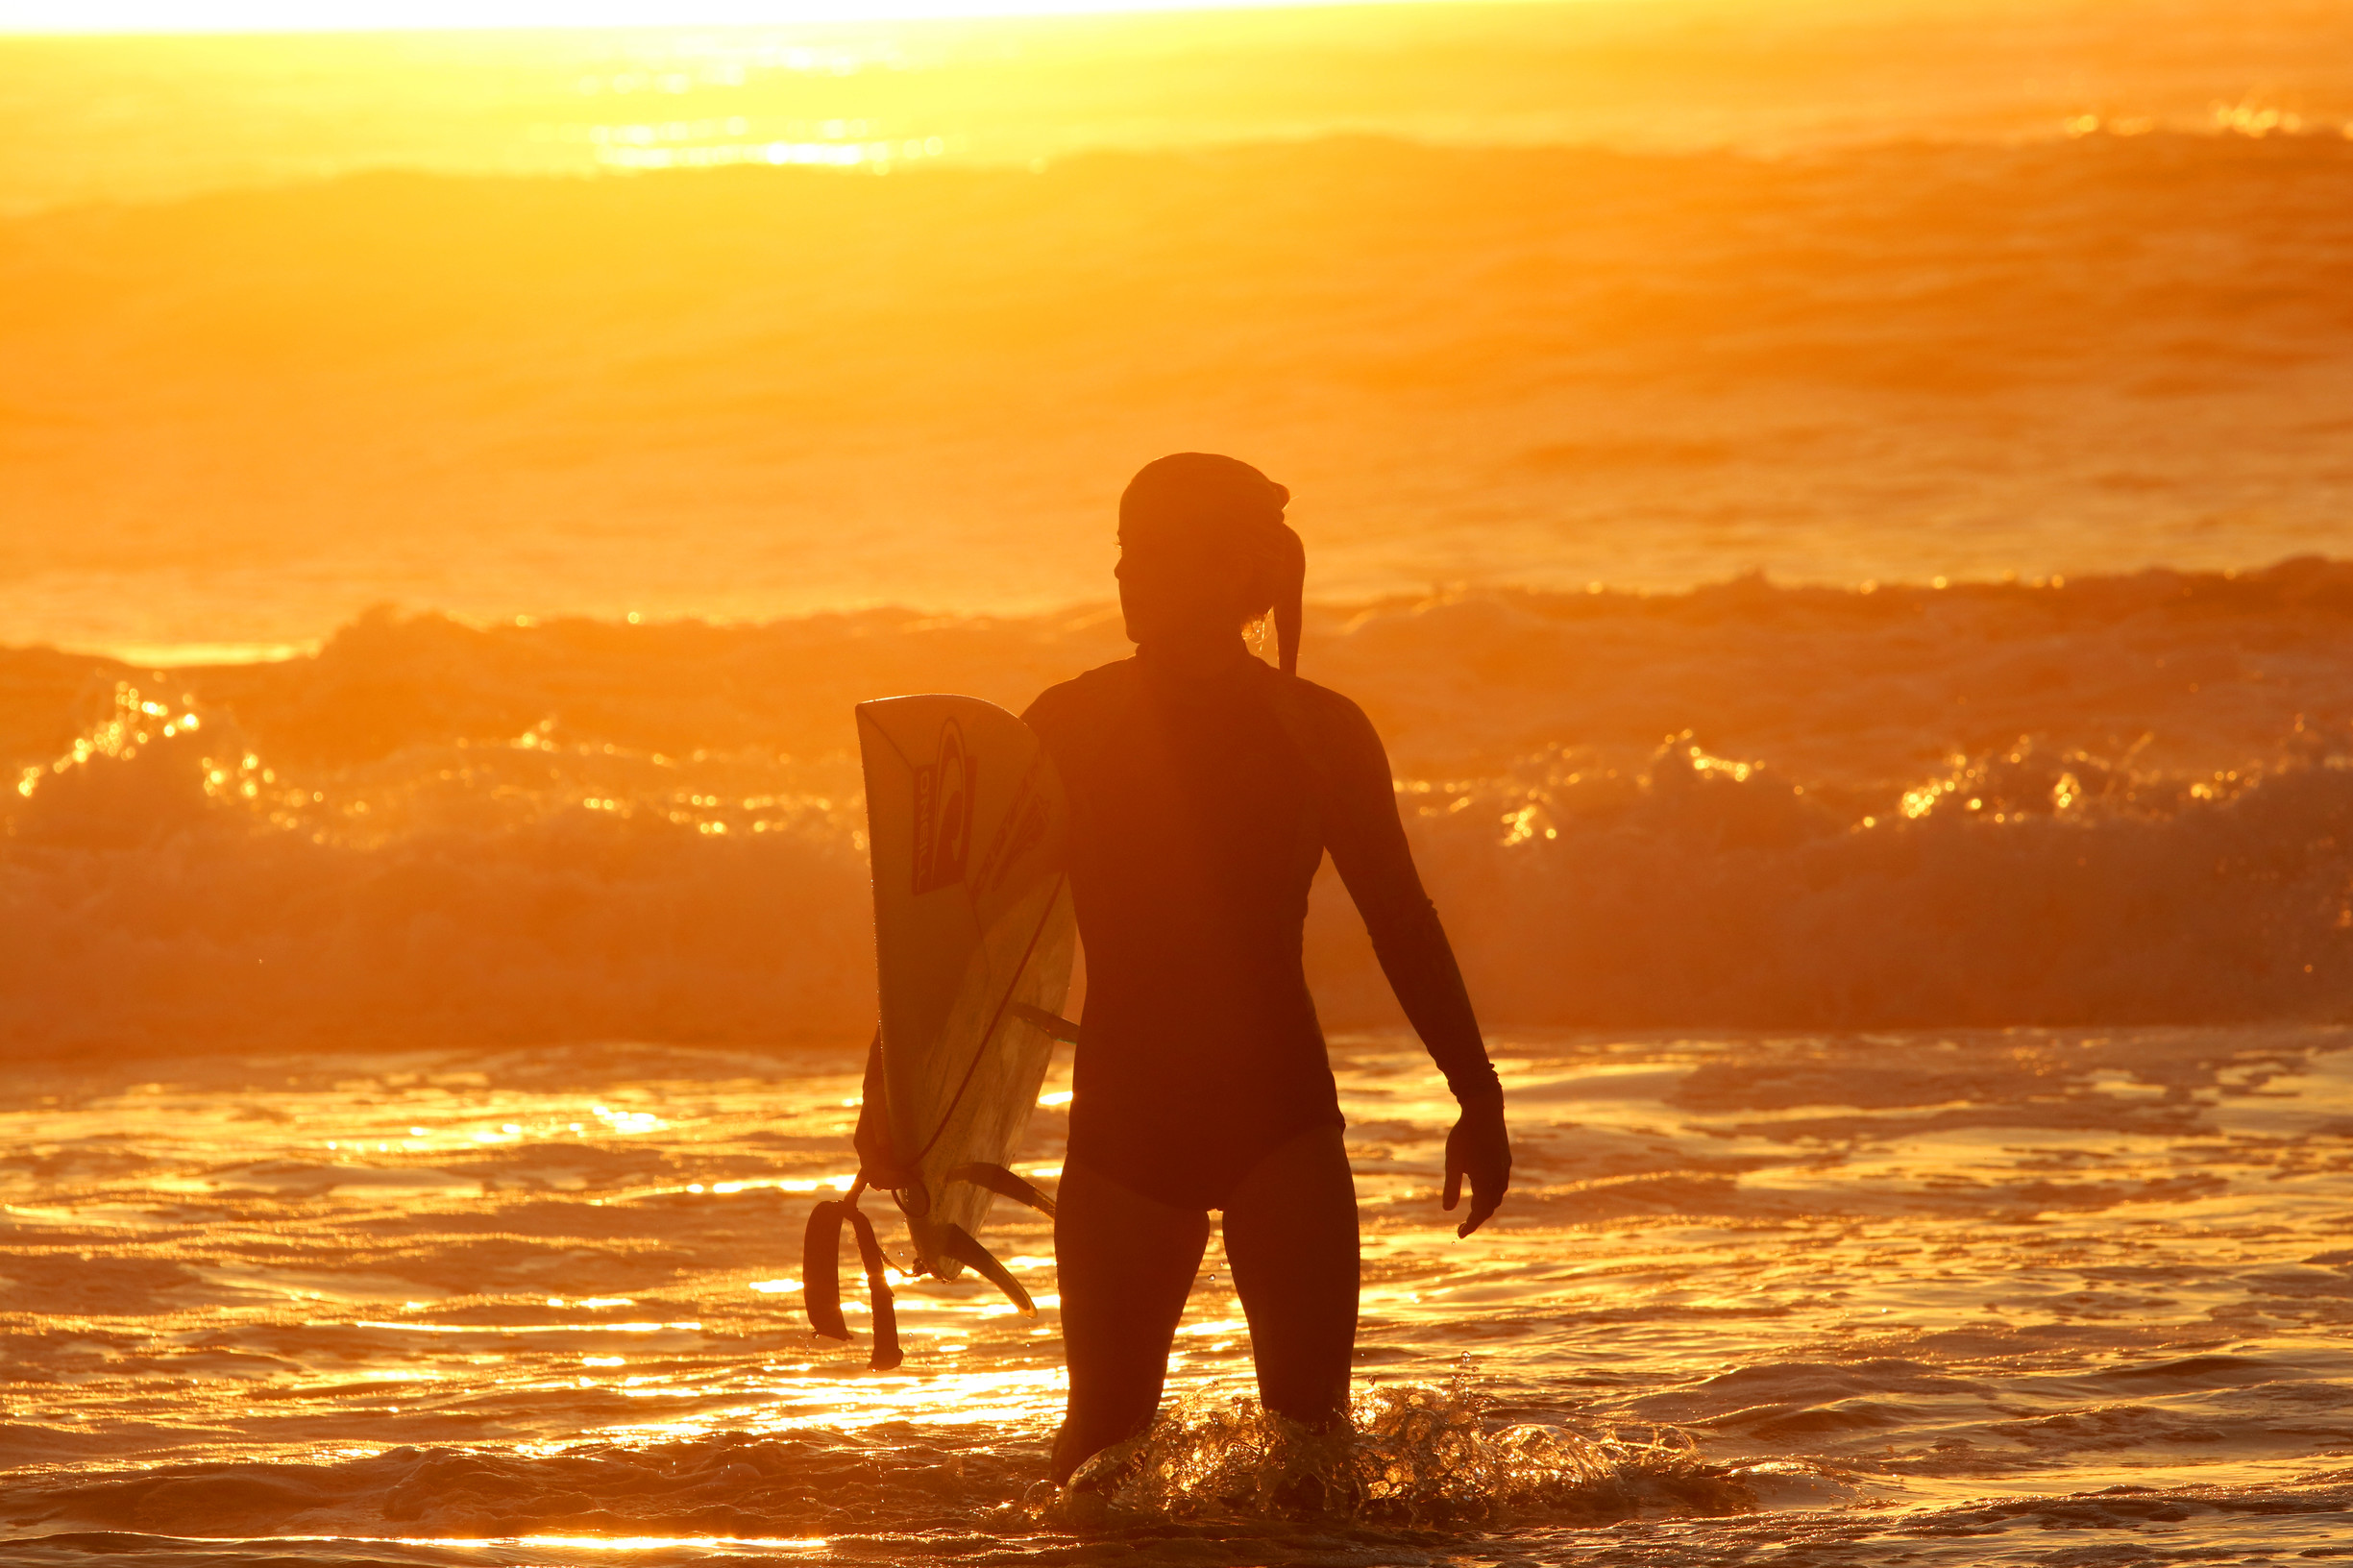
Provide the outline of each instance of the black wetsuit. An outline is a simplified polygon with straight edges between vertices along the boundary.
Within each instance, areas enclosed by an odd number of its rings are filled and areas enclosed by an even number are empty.
[[[1147,651],[1046,690],[1024,715],[1056,763],[1071,803],[1070,874],[1087,965],[1088,993],[1076,1064],[1068,1159],[1175,1208],[1213,1209],[1266,1153],[1311,1126],[1340,1124],[1336,1089],[1301,964],[1310,884],[1327,849],[1359,907],[1396,995],[1459,1100],[1499,1093],[1453,954],[1409,857],[1383,747],[1365,715],[1345,698],[1240,654],[1211,674],[1181,674]]]

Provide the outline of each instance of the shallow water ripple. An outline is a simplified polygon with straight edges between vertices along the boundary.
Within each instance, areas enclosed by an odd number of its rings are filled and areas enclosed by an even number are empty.
[[[1323,1510],[1168,1484],[1078,1518],[1034,1492],[1062,1394],[1048,1228],[1000,1212],[989,1235],[1040,1299],[1031,1322],[977,1284],[909,1283],[898,1299],[909,1361],[891,1376],[807,1332],[799,1314],[799,1225],[814,1195],[846,1185],[857,1053],[589,1047],[136,1063],[18,1070],[0,1096],[0,1327],[7,1334],[0,1519],[9,1562],[514,1563],[885,1560],[1362,1563],[1954,1562],[2291,1559],[2341,1554],[2353,1526],[2353,1033],[2254,1028],[1696,1039],[1556,1034],[1500,1042],[1521,1160],[1513,1201],[1490,1232],[1458,1243],[1434,1206],[1443,1093],[1410,1042],[1377,1035],[1334,1042],[1368,1231],[1360,1386],[1367,1409],[1440,1410],[1430,1454],[1469,1454],[1500,1479]],[[1179,1417],[1154,1452],[1194,1477],[1237,1475],[1248,1334],[1213,1246],[1178,1341]],[[1048,1184],[1059,1171],[1065,1112],[1042,1108],[1020,1169]]]

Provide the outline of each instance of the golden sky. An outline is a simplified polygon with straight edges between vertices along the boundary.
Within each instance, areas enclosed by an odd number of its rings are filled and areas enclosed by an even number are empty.
[[[474,27],[576,27],[728,24],[758,25],[1009,14],[1083,14],[1119,12],[1272,8],[1365,2],[1365,0],[1259,0],[1247,8],[1217,0],[0,0],[0,32],[268,32]]]

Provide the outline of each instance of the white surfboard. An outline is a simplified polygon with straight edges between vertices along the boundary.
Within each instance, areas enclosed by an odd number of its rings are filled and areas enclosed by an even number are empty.
[[[915,695],[863,703],[856,710],[867,793],[880,998],[880,1074],[886,1096],[891,1188],[913,1232],[918,1272],[953,1280],[969,1264],[994,1280],[1026,1310],[1027,1293],[973,1240],[999,1193],[1051,1206],[1006,1168],[1025,1132],[1057,1038],[1070,1038],[1063,1013],[1072,968],[1076,924],[1065,864],[1066,806],[1060,779],[1034,733],[1011,713],[974,698]]]

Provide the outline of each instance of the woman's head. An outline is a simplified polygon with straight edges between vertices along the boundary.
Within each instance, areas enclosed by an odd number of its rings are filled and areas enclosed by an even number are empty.
[[[1282,516],[1289,492],[1248,464],[1213,453],[1185,453],[1157,459],[1137,473],[1120,499],[1118,579],[1128,636],[1137,643],[1198,641],[1229,635],[1272,610],[1276,616],[1283,669],[1295,667],[1305,551]]]

